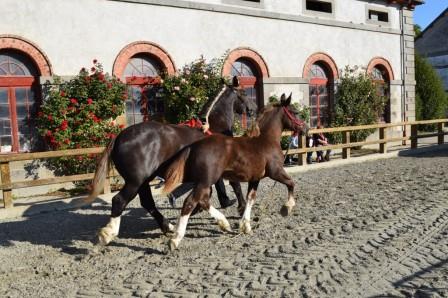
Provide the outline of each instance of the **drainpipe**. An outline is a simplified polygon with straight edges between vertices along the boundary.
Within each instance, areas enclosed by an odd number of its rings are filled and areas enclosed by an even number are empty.
[[[402,80],[401,91],[401,114],[402,122],[406,122],[406,116],[405,103],[406,93],[405,95],[406,89],[405,87],[406,83],[406,77],[405,56],[404,51],[405,47],[404,30],[404,14],[403,12],[404,6],[401,6],[399,14],[400,18],[400,47],[401,69],[401,74]],[[406,137],[407,133],[406,130],[406,126],[403,126],[402,129],[403,137]],[[403,140],[402,144],[406,146],[406,140]]]

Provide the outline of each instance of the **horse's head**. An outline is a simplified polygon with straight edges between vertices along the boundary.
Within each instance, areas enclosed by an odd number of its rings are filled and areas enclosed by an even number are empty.
[[[291,105],[291,100],[292,92],[287,99],[285,95],[286,94],[282,94],[280,100],[280,105],[283,111],[283,120],[282,120],[284,128],[292,130],[295,132],[303,134],[308,134],[309,127],[304,120],[299,119],[298,114],[299,114],[295,107]]]
[[[239,80],[238,80],[237,76],[234,76],[232,80],[232,86],[229,88],[232,88],[236,97],[235,101],[234,102],[234,112],[240,114],[246,113],[249,117],[255,115],[257,111],[257,107],[256,103],[247,96],[246,91],[242,88],[240,88]]]

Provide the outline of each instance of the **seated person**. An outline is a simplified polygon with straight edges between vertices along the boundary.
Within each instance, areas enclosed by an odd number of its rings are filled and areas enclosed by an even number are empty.
[[[312,136],[307,136],[306,139],[306,146],[307,148],[311,148],[314,147],[314,141]],[[312,158],[313,152],[307,152],[307,163],[310,164],[312,163]]]
[[[298,147],[298,134],[299,133],[295,132],[291,136],[289,140],[289,149],[297,149]],[[287,163],[290,164],[292,163],[292,156],[294,155],[288,155],[287,158]]]
[[[313,135],[313,137],[315,146],[319,147],[324,146],[330,145],[327,138],[325,137],[324,133],[317,133]],[[329,150],[326,150],[326,154],[324,158],[323,154],[323,150],[317,151],[317,162],[322,162],[331,160],[330,159],[330,157],[331,149],[327,149]],[[323,126],[319,125],[318,124],[317,129],[321,129],[322,127]]]

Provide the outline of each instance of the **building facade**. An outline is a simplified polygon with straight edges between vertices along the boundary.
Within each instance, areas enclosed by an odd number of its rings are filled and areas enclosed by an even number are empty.
[[[428,26],[416,40],[416,50],[427,59],[429,63],[433,66],[440,76],[444,84],[445,90],[448,91],[448,7]]]
[[[294,100],[311,107],[311,126],[327,125],[331,119],[335,88],[344,66],[362,66],[382,86],[390,99],[381,121],[397,122],[415,119],[415,106],[413,7],[424,1],[410,0],[369,1],[361,0],[202,0],[195,1],[173,0],[40,0],[2,0],[2,17],[0,21],[0,152],[29,151],[33,128],[33,117],[42,97],[41,85],[56,75],[69,77],[77,74],[82,67],[88,67],[93,59],[100,61],[106,71],[113,74],[127,82],[132,95],[127,103],[127,124],[142,121],[138,100],[144,95],[145,85],[162,72],[172,73],[203,55],[208,61],[226,54],[223,75],[237,75],[250,96],[261,108],[271,95],[292,92]],[[160,102],[153,102],[151,113],[156,113]]]

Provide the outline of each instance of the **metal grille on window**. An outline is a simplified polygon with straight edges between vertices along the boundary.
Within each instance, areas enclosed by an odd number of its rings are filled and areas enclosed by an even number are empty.
[[[34,63],[27,55],[11,50],[2,50],[0,53],[0,152],[7,152],[30,151],[37,138],[37,132],[34,119],[37,109],[37,102],[34,89],[35,77],[39,76]]]
[[[329,81],[324,68],[318,64],[313,64],[310,71],[310,84],[309,88],[310,98],[310,107],[311,111],[310,116],[310,123],[311,127],[321,126],[325,127],[329,125],[330,104],[329,87]]]
[[[237,76],[240,83],[240,87],[244,89],[246,93],[248,100],[252,100],[259,107],[259,85],[258,74],[255,68],[249,60],[242,58],[235,61],[232,66],[231,72],[231,76]],[[248,118],[245,114],[241,115],[235,115],[235,117],[241,124],[244,129],[250,126],[252,120]]]
[[[126,102],[126,116],[127,124],[131,125],[145,121],[149,119],[157,119],[163,115],[164,109],[164,105],[161,97],[154,91],[153,86],[157,79],[163,68],[158,60],[149,55],[143,54],[138,54],[131,58],[125,69],[124,74],[125,79],[128,86],[128,98]]]

